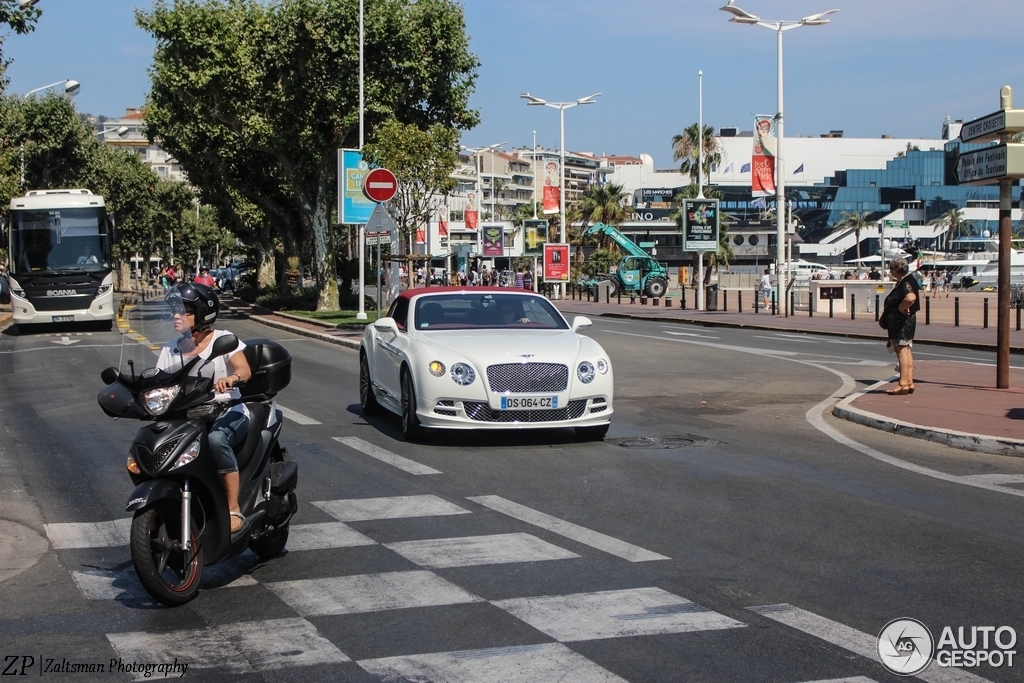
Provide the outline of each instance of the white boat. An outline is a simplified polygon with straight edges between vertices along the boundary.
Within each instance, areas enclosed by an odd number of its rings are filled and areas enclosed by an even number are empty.
[[[951,240],[952,252],[922,258],[919,268],[922,272],[944,272],[949,271],[953,273],[953,282],[965,289],[996,287],[998,283],[998,240],[985,231],[982,236],[962,237]],[[1024,249],[1019,248],[1019,244],[1013,244],[1010,251],[1010,284],[1024,283]]]

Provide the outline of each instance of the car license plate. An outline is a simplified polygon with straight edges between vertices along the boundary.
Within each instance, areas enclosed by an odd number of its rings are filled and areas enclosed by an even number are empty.
[[[63,315],[59,316],[52,316],[52,323],[65,322],[72,322],[76,319],[74,315]]]
[[[530,397],[517,397],[501,396],[501,410],[531,410],[540,409],[542,410],[558,408],[558,395],[554,396]]]

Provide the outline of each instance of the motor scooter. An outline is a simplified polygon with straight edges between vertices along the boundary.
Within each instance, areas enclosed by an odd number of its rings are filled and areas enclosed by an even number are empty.
[[[281,345],[267,340],[248,340],[243,351],[253,376],[239,387],[242,398],[228,404],[214,402],[213,376],[203,376],[204,367],[211,359],[233,353],[239,342],[233,334],[215,339],[208,361],[193,357],[173,372],[148,367],[137,376],[132,360],[130,377],[111,367],[100,373],[106,387],[98,393],[97,402],[109,417],[143,420],[147,423],[137,431],[126,463],[134,488],[125,510],[134,513],[130,534],[130,553],[141,584],[156,601],[169,606],[182,605],[197,596],[204,566],[226,561],[250,548],[261,561],[281,555],[287,543],[290,521],[297,510],[297,466],[278,443],[283,419],[273,397],[291,381],[291,357]],[[239,504],[246,523],[233,534],[223,485],[210,454],[208,427],[227,407],[243,401],[251,414],[250,426],[244,442],[236,450],[240,481]]]

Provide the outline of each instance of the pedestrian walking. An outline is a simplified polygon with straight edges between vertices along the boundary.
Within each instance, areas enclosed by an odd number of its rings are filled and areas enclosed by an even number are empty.
[[[526,269],[524,272],[524,285],[527,290],[533,291],[533,280],[532,273],[530,269]]]
[[[760,281],[761,294],[764,301],[764,308],[768,308],[770,305],[770,301],[772,289],[772,279],[769,269],[765,269]]]
[[[885,299],[883,312],[879,319],[879,325],[887,330],[887,349],[897,355],[900,373],[898,386],[885,392],[890,395],[914,394],[912,346],[916,330],[916,314],[920,307],[920,287],[916,279],[909,271],[909,265],[904,258],[896,258],[889,264],[890,272],[896,283]]]
[[[517,268],[515,276],[515,287],[519,289],[525,289],[525,277],[522,268]]]

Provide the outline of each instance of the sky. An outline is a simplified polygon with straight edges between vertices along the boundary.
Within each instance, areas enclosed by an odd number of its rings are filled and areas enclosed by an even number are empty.
[[[527,92],[550,101],[572,101],[601,91],[597,103],[565,110],[566,149],[601,154],[652,155],[658,168],[672,167],[671,138],[699,118],[699,71],[703,72],[703,118],[706,125],[751,130],[754,115],[777,112],[776,32],[764,28],[730,23],[720,8],[727,0],[463,0],[471,48],[481,62],[471,106],[481,112],[481,125],[462,136],[466,147],[508,143],[508,147],[531,146],[535,130],[537,143],[553,150],[559,146],[559,113],[552,108],[527,106],[520,94]],[[826,26],[802,27],[784,33],[785,135],[790,138],[843,130],[846,137],[939,138],[944,117],[969,120],[998,110],[1001,85],[1018,88],[1017,105],[1024,109],[1024,2],[1015,0],[736,0],[740,7],[767,20],[794,20],[832,8],[840,9]],[[145,103],[154,42],[134,24],[134,10],[152,8],[149,0],[39,0],[43,14],[33,34],[7,37],[3,51],[14,61],[9,70],[10,90],[19,94],[69,77],[83,84],[74,102],[79,111],[112,117]]]

